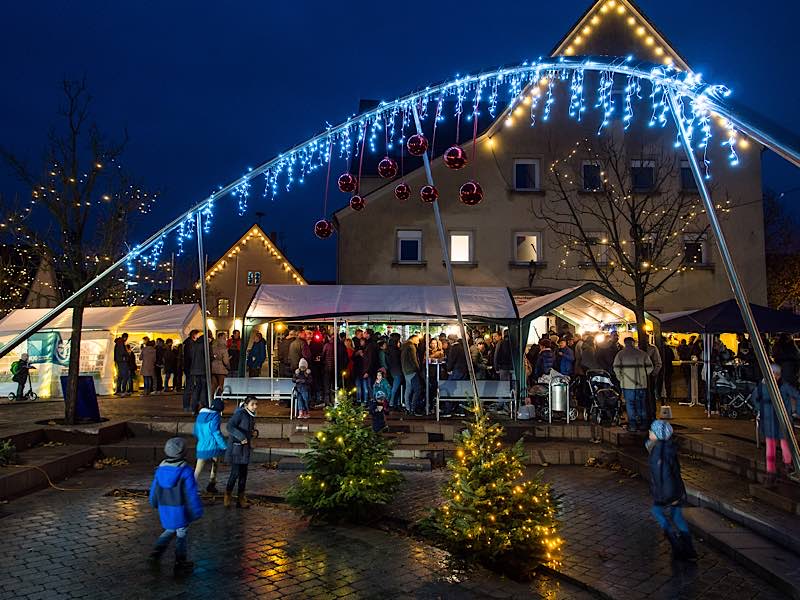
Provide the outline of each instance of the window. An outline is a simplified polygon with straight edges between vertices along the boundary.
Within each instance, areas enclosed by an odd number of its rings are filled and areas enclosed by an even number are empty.
[[[686,265],[704,265],[708,264],[708,259],[705,240],[702,235],[696,234],[684,235],[683,244],[683,263]]]
[[[649,160],[633,160],[631,163],[631,174],[632,186],[634,191],[644,192],[653,190],[655,183],[655,161]]]
[[[421,262],[421,252],[422,232],[419,230],[397,230],[397,263],[417,263]]]
[[[681,161],[680,172],[681,191],[695,192],[698,190],[696,181],[690,168],[688,161]]]
[[[518,263],[541,262],[540,255],[540,248],[541,234],[533,232],[516,232],[514,235],[514,261]]]
[[[582,167],[583,189],[585,191],[598,191],[602,189],[602,184],[601,165],[596,161],[583,161]]]
[[[590,244],[590,249],[596,262],[600,265],[607,265],[608,261],[609,247],[608,236],[601,232],[590,232],[587,237]]]
[[[538,159],[516,159],[514,162],[514,189],[517,191],[538,191],[540,188],[540,172]]]
[[[230,312],[230,302],[229,298],[219,298],[217,302],[217,317],[225,317],[229,316]]]
[[[259,286],[261,282],[261,271],[247,271],[247,286]]]
[[[472,232],[466,231],[461,231],[457,232],[450,232],[450,253],[451,262],[456,263],[468,263],[473,262],[473,236]]]

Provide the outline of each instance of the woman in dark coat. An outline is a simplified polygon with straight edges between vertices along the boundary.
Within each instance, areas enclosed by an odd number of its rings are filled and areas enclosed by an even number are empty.
[[[783,463],[787,473],[793,469],[791,452],[768,392],[766,384],[763,379],[752,392],[751,400],[759,416],[759,431],[765,440],[767,477],[765,482],[767,486],[774,486],[777,472],[777,447],[780,443]],[[772,371],[777,381],[784,405],[788,414],[792,414],[791,402],[794,401],[796,405],[800,400],[800,393],[782,377],[782,368],[776,364],[771,364]]]
[[[237,409],[227,423],[227,428],[229,436],[229,441],[225,456],[226,462],[232,466],[224,497],[224,507],[230,507],[233,489],[238,479],[238,494],[236,504],[237,508],[249,508],[245,493],[249,462],[251,458],[251,449],[253,438],[258,437],[258,432],[255,428],[255,419],[257,408],[257,399],[252,396],[248,396],[242,406]]]
[[[778,338],[773,348],[772,353],[774,361],[781,367],[782,377],[788,384],[794,387],[798,387],[798,374],[800,371],[800,351],[791,336],[785,333],[781,333]]]
[[[681,505],[687,494],[682,480],[677,448],[672,438],[673,429],[667,421],[655,420],[651,425],[646,446],[650,453],[649,462],[651,477],[651,492],[654,500],[651,512],[661,527],[672,548],[673,558],[693,560],[697,558],[688,525],[682,514]]]

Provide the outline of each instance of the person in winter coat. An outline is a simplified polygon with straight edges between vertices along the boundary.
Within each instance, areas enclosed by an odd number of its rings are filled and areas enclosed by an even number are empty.
[[[136,382],[138,366],[136,361],[136,357],[133,351],[131,344],[127,344],[126,349],[129,371],[129,379],[126,393],[129,395],[134,391],[134,382]]]
[[[266,360],[266,343],[261,333],[257,331],[254,334],[254,340],[252,346],[247,355],[247,359],[248,377],[256,377],[260,376],[261,370],[263,365]]]
[[[572,376],[574,372],[575,359],[573,350],[568,345],[566,339],[561,339],[555,353],[555,367],[557,371],[563,375]]]
[[[780,366],[783,379],[791,386],[797,388],[798,386],[798,375],[800,372],[800,351],[790,334],[785,333],[781,333],[773,346],[772,353],[773,358],[776,364]]]
[[[185,380],[182,399],[184,412],[190,412],[192,409],[192,379],[191,370],[192,352],[195,340],[199,334],[199,330],[194,329],[190,331],[189,335],[184,341],[182,345],[182,355],[183,371],[185,375]]]
[[[782,460],[785,469],[788,474],[793,470],[792,457],[789,446],[768,392],[766,382],[762,379],[751,394],[751,400],[759,416],[759,430],[765,440],[767,476],[765,482],[768,487],[775,486],[777,471],[776,457],[778,443],[780,443]],[[788,414],[792,414],[791,401],[797,403],[800,398],[800,393],[783,378],[780,365],[772,364],[771,369],[777,381],[783,402]]]
[[[671,546],[673,558],[692,560],[697,558],[688,525],[683,516],[681,507],[686,495],[685,487],[682,479],[677,447],[672,438],[673,429],[666,420],[656,420],[650,425],[649,438],[645,445],[649,453],[649,464],[651,476],[650,488],[653,499],[652,514],[661,527]]]
[[[206,374],[206,351],[210,350],[205,336],[200,334],[196,329],[193,333],[195,337],[193,342],[189,346],[190,368],[189,372],[191,380],[191,397],[192,409],[195,415],[199,411],[201,407],[208,406],[208,384]]]
[[[231,465],[231,469],[224,497],[224,507],[229,508],[231,504],[233,488],[238,484],[237,508],[250,508],[245,493],[249,463],[251,459],[251,450],[253,439],[258,436],[258,430],[254,427],[258,401],[254,396],[248,396],[242,404],[234,413],[227,423],[227,428],[230,440],[225,455],[225,461]]]
[[[467,358],[464,349],[463,343],[459,338],[451,344],[446,364],[446,369],[448,373],[448,379],[457,380],[464,380],[468,379],[468,373]]]
[[[549,339],[542,339],[539,343],[540,349],[537,358],[536,364],[534,368],[534,377],[538,380],[543,375],[549,374],[550,370],[554,367],[555,361],[555,355],[551,347],[551,343]]]
[[[117,370],[116,394],[120,396],[128,395],[131,391],[127,386],[130,376],[126,350],[128,334],[124,333],[115,341],[114,348],[114,360]]]
[[[183,392],[183,347],[180,342],[172,346],[175,354],[175,371],[174,378],[175,382],[173,388],[175,392]]]
[[[216,340],[211,344],[211,364],[212,386],[212,393],[216,393],[224,389],[224,381],[229,372],[230,364],[227,342],[227,336],[225,332],[218,332]]]
[[[233,330],[231,337],[227,341],[230,365],[229,366],[230,372],[234,374],[234,376],[238,374],[239,368],[239,364],[241,353],[241,334],[239,330]]]
[[[308,363],[305,358],[301,358],[298,366],[293,375],[292,380],[295,384],[295,390],[297,395],[298,411],[298,418],[305,419],[310,418],[309,409],[309,400],[312,387],[313,378]]]
[[[166,339],[163,351],[163,362],[164,372],[163,389],[165,392],[170,390],[170,387],[177,388],[177,378],[176,374],[177,366],[177,353],[173,347],[173,339]]]
[[[658,348],[655,344],[651,344],[646,337],[642,341],[642,345],[641,349],[647,354],[651,361],[653,368],[648,377],[648,386],[646,404],[646,423],[654,420],[657,416],[657,410],[656,405],[660,395],[660,386],[658,384],[662,370],[662,361],[661,354]]]
[[[368,404],[368,411],[372,418],[372,428],[375,433],[383,431],[386,427],[385,415],[388,402],[387,396],[383,389],[379,389]]]
[[[601,370],[602,366],[597,357],[597,350],[594,337],[588,335],[581,347],[580,364],[582,371],[585,373],[591,370]]]
[[[485,342],[483,338],[478,338],[475,344],[470,347],[470,354],[474,369],[476,379],[481,380],[488,379],[488,361],[485,354]]]
[[[154,390],[154,382],[156,358],[155,341],[149,340],[146,345],[142,348],[140,355],[141,361],[141,372],[144,382],[144,395],[150,395]]]
[[[12,380],[17,383],[17,391],[15,397],[17,401],[25,400],[25,385],[27,382],[29,375],[29,371],[36,368],[30,362],[28,353],[22,353],[19,361],[16,361],[16,371],[13,375]]]
[[[210,408],[202,408],[197,416],[194,427],[194,435],[197,440],[196,452],[197,460],[194,474],[198,483],[201,474],[206,462],[211,462],[211,467],[209,481],[206,491],[210,493],[217,493],[216,482],[218,458],[224,455],[227,445],[221,433],[221,415],[224,409],[224,401],[220,398],[215,398],[212,402]]]
[[[376,395],[379,391],[383,393],[383,397],[387,402],[387,410],[388,408],[388,402],[391,392],[388,380],[386,377],[386,370],[380,367],[376,373],[375,383],[373,384],[372,397],[376,399]]]
[[[413,413],[419,398],[419,390],[421,387],[416,380],[419,378],[420,368],[417,355],[417,345],[419,342],[419,336],[413,333],[403,345],[401,349],[401,366],[405,383],[404,400],[405,410],[409,413]]]
[[[493,361],[492,365],[495,373],[500,380],[509,381],[512,379],[513,370],[512,351],[511,344],[507,329],[503,336],[496,344],[493,356]]]
[[[390,407],[394,410],[399,409],[401,404],[400,395],[400,391],[404,380],[401,359],[400,341],[401,337],[399,333],[392,333],[389,337],[387,345],[387,356],[388,372],[391,377],[391,391],[389,397]]]
[[[203,514],[203,506],[199,496],[193,471],[185,460],[186,445],[183,438],[175,437],[166,442],[164,450],[166,456],[157,469],[150,489],[149,502],[153,507],[158,509],[160,520],[164,530],[158,539],[150,555],[151,562],[158,562],[170,543],[173,537],[177,536],[175,551],[175,573],[189,573],[193,568],[193,562],[187,560],[188,547],[187,530],[190,523],[200,518]]]
[[[645,405],[649,376],[653,369],[653,365],[648,355],[644,352],[635,347],[635,339],[629,336],[624,339],[624,348],[617,353],[613,363],[613,368],[625,399],[628,419],[628,431],[637,431],[641,429],[646,417],[646,409]]]

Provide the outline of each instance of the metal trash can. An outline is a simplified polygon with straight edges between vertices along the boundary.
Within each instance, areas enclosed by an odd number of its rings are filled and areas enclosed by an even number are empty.
[[[552,422],[552,417],[554,412],[564,412],[568,423],[570,419],[569,410],[569,387],[568,380],[563,377],[552,377],[549,383],[548,389],[549,403],[549,421]]]

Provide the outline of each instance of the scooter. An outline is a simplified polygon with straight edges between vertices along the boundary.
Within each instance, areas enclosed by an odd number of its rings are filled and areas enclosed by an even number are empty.
[[[17,398],[17,394],[13,392],[8,394],[8,399],[11,401],[34,401],[38,400],[38,395],[33,391],[32,386],[32,382],[30,377],[28,377],[28,391],[24,394],[22,398]]]

